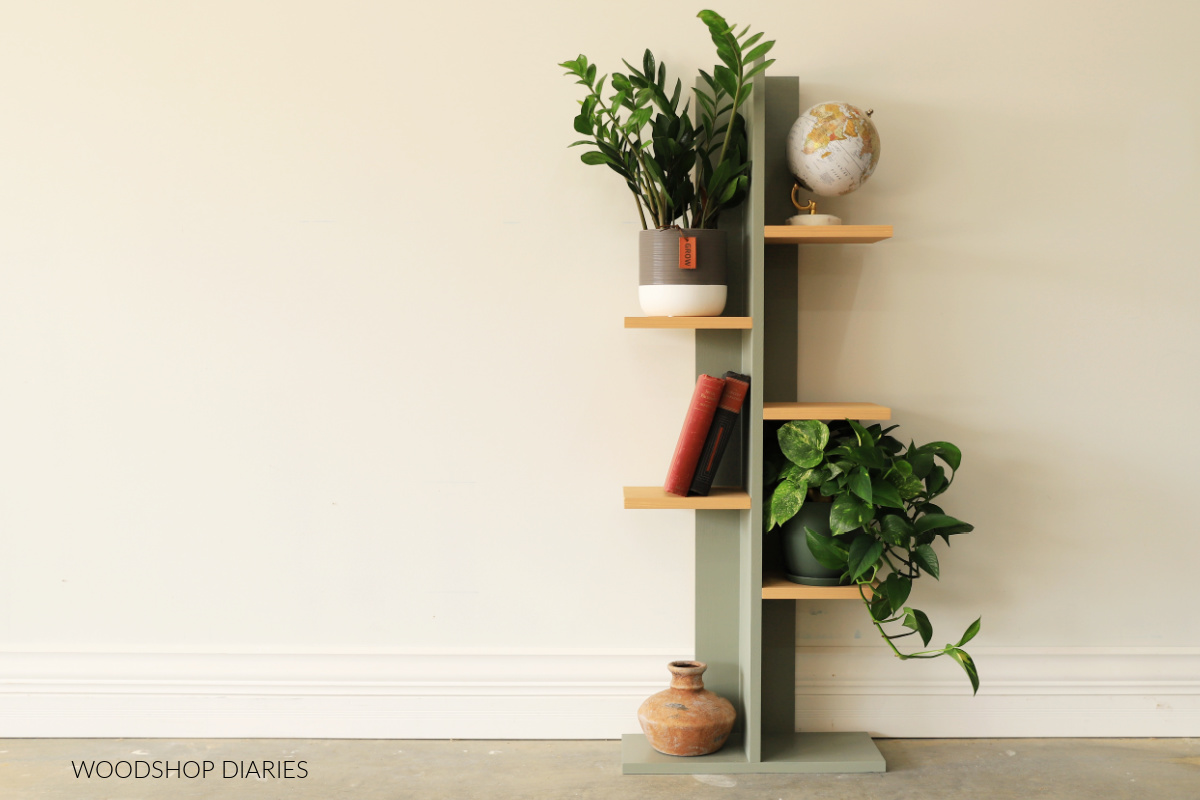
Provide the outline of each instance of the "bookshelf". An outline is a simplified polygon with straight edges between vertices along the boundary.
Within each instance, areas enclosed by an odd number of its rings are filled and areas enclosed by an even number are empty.
[[[666,496],[659,487],[624,487],[626,509],[695,509],[695,658],[708,664],[705,687],[730,700],[739,714],[733,733],[722,751],[704,757],[670,757],[655,752],[640,733],[622,737],[622,769],[625,774],[666,774],[884,772],[887,764],[867,732],[797,731],[795,694],[797,602],[858,598],[857,587],[808,587],[784,580],[777,532],[762,533],[764,420],[825,419],[889,420],[891,409],[867,402],[798,402],[797,391],[798,258],[805,246],[817,244],[871,244],[892,238],[891,225],[791,226],[780,224],[795,212],[790,203],[791,177],[786,162],[785,137],[800,112],[799,78],[758,76],[746,111],[752,163],[750,196],[738,212],[722,214],[721,227],[729,232],[727,318],[625,318],[625,328],[675,328],[695,331],[695,374],[721,375],[731,369],[752,376],[751,391],[714,483],[734,487],[701,499]]]

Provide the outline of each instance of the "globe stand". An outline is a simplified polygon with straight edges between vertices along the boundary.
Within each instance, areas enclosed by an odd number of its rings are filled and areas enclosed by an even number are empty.
[[[798,214],[787,219],[787,225],[838,225],[842,224],[841,218],[827,214],[816,214],[816,200],[810,200],[803,206],[797,201],[796,192],[800,185],[794,185],[791,194],[791,201],[798,211],[808,211],[808,214]]]

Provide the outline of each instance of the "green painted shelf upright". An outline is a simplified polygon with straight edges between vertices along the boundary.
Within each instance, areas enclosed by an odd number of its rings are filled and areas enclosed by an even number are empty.
[[[840,415],[843,406],[870,419],[888,419],[891,410],[872,404],[797,403],[797,244],[872,242],[891,237],[891,226],[877,225],[798,229],[782,227],[792,212],[785,144],[788,131],[799,114],[799,80],[794,77],[757,77],[747,114],[752,162],[751,193],[739,212],[722,214],[721,228],[730,231],[729,295],[724,318],[737,320],[711,328],[696,320],[680,324],[647,320],[626,321],[626,327],[695,327],[695,373],[719,375],[731,369],[750,375],[753,381],[738,438],[732,440],[715,483],[744,489],[751,502],[695,510],[695,657],[708,664],[704,685],[732,702],[739,715],[734,732],[722,751],[702,757],[673,757],[656,753],[641,734],[624,735],[622,742],[622,765],[625,774],[883,772],[887,765],[868,733],[860,732],[797,732],[795,714],[796,601],[820,596],[803,587],[779,587],[774,580],[764,600],[764,578],[780,572],[777,540],[761,532],[764,410],[768,419],[805,418],[811,414]],[[626,487],[627,508],[672,507],[655,504],[649,487]]]

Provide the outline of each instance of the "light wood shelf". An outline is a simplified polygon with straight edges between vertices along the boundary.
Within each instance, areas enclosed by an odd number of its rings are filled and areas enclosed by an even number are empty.
[[[794,583],[786,579],[782,574],[769,572],[763,575],[762,599],[827,600],[838,599],[861,600],[857,585],[845,586],[811,586]],[[869,600],[874,593],[866,587],[865,592]]]
[[[836,420],[845,419],[882,421],[891,420],[891,408],[873,403],[847,402],[765,402],[763,413],[763,420]]]
[[[873,243],[892,238],[893,234],[893,225],[834,225],[830,226],[778,225],[766,225],[764,229],[764,237],[766,245],[777,244],[862,244]]]
[[[624,327],[628,329],[750,329],[754,326],[751,317],[698,317],[681,316],[677,317],[624,317]]]
[[[751,498],[745,490],[739,488],[721,487],[713,487],[709,496],[682,497],[666,493],[661,487],[627,486],[624,490],[624,508],[629,509],[710,509],[745,510],[751,509]]]

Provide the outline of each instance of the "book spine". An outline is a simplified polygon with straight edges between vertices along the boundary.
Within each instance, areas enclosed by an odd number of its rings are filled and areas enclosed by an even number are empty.
[[[716,472],[737,423],[738,418],[749,390],[749,377],[731,372],[724,377],[724,388],[712,423],[702,448],[700,457],[688,493],[693,496],[706,496],[710,493]]]
[[[701,375],[697,382],[669,468],[664,486],[664,492],[686,497],[699,460],[705,439],[717,409],[724,387],[724,380],[707,375]]]

